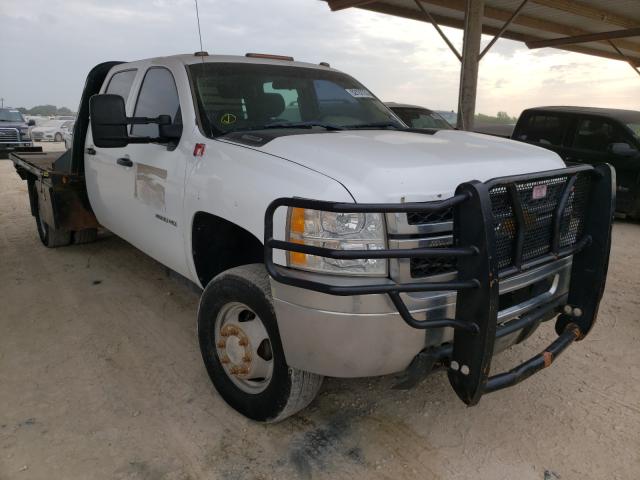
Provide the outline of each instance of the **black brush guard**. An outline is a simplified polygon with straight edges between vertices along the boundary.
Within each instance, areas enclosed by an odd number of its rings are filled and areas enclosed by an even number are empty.
[[[265,215],[265,266],[272,278],[281,283],[333,295],[387,294],[406,323],[417,329],[451,327],[455,329],[453,346],[450,355],[448,377],[459,398],[468,405],[476,405],[483,394],[495,391],[517,384],[547,366],[574,341],[584,338],[590,331],[596,319],[600,300],[604,290],[610,250],[611,229],[615,203],[615,172],[610,165],[581,165],[567,168],[533,174],[497,178],[486,182],[472,181],[459,185],[453,197],[437,202],[389,204],[365,204],[339,203],[293,198],[280,198],[270,203]],[[436,213],[454,207],[454,246],[449,248],[389,249],[383,250],[335,250],[273,239],[273,216],[278,207],[294,207],[344,213]],[[288,274],[288,269],[276,266],[273,261],[273,249],[302,253],[335,259],[373,259],[453,257],[457,259],[457,280],[444,282],[388,283],[351,286],[332,285],[299,278]],[[567,180],[553,213],[551,252],[525,262],[522,257],[526,218],[518,195],[511,195],[516,233],[512,267],[507,272],[498,270],[490,189],[503,185],[510,192],[515,192],[516,183],[541,181],[565,175]],[[570,288],[566,305],[552,302],[498,327],[499,279],[503,276],[525,271],[546,262],[552,262],[573,254]],[[522,329],[559,313],[556,323],[557,338],[542,352],[507,372],[489,376],[495,339]],[[413,317],[400,296],[404,292],[423,292],[428,291],[457,291],[455,318],[419,320]],[[560,248],[560,224],[578,175],[589,175],[591,184],[583,221],[582,236],[569,246]]]

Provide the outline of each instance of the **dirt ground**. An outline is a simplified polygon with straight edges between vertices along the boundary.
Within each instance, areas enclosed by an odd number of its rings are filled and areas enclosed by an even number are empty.
[[[640,224],[616,223],[609,281],[598,324],[587,340],[572,347],[550,368],[514,388],[485,397],[476,408],[466,408],[453,394],[443,373],[432,375],[411,391],[391,390],[395,377],[346,381],[327,379],[317,400],[301,414],[278,425],[257,425],[234,412],[219,397],[207,377],[197,345],[195,321],[198,295],[168,276],[163,267],[115,236],[105,236],[93,244],[49,250],[40,245],[28,206],[27,191],[8,161],[0,161],[0,479],[134,479],[138,480],[239,479],[519,479],[640,479]],[[531,340],[495,358],[494,369],[504,370],[538,351],[554,337],[551,324],[546,326]]]

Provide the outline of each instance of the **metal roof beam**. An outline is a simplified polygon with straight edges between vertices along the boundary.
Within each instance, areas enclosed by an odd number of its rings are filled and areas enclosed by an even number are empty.
[[[348,8],[362,6],[368,3],[372,3],[376,0],[327,0],[330,8],[332,11],[336,11],[341,10]]]
[[[592,33],[582,29],[521,14],[514,19],[512,23],[525,27],[545,32],[568,36],[574,36]],[[424,4],[428,4],[460,12],[464,12],[466,7],[466,0],[420,0]],[[484,17],[495,20],[508,21],[512,15],[511,12],[493,7],[486,6],[484,10]],[[640,44],[632,42],[619,41],[618,45],[621,49],[640,53]],[[373,7],[377,5],[384,5],[384,2],[372,2],[363,6],[364,8]]]
[[[458,60],[462,62],[462,56],[446,35],[441,29],[431,13],[426,10],[419,0],[414,0],[417,6],[431,23],[454,54],[458,59]]]
[[[609,24],[627,28],[631,28],[639,26],[637,21],[608,11],[604,9],[595,7],[573,0],[532,0],[532,2],[543,6],[573,14],[580,17],[587,18]]]
[[[526,42],[526,44],[529,49],[533,49],[549,47],[556,47],[566,45],[616,39],[640,36],[640,27],[636,28],[588,34],[545,40],[539,40]]]
[[[379,13],[396,16],[424,22],[425,20],[424,15],[419,11],[415,9],[410,9],[380,2],[373,2],[362,7],[364,9]],[[617,60],[620,61],[620,56],[614,52],[599,50],[585,46],[579,45],[569,45],[558,48],[565,50],[595,56]],[[443,15],[431,14],[439,25],[462,29],[464,28],[464,21]],[[542,38],[511,31],[507,30],[501,37],[513,40],[523,42],[535,40],[542,40]],[[498,28],[486,25],[483,25],[483,33],[489,35],[495,35],[499,32]],[[640,66],[640,57],[630,57],[636,65]]]
[[[504,24],[498,32],[490,42],[482,51],[479,56],[480,60],[484,57],[495,43],[501,38],[504,33],[517,17],[520,13],[529,0],[523,0],[522,2],[509,19]]]
[[[640,75],[640,68],[638,68],[638,64],[634,64],[634,62],[617,47],[613,42],[613,41],[609,40],[610,45],[611,45],[622,58],[622,59],[626,60],[634,71]]]

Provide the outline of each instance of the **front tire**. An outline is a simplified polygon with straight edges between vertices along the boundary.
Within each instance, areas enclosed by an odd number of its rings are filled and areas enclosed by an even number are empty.
[[[215,277],[207,286],[202,296],[198,312],[198,333],[201,351],[207,371],[218,392],[230,406],[247,417],[260,422],[277,422],[291,416],[307,406],[315,397],[322,383],[322,376],[289,367],[286,363],[273,306],[268,276],[262,264],[252,264],[231,269]]]
[[[61,134],[60,133],[56,133],[54,139],[55,142],[59,142],[63,141],[63,138]]]

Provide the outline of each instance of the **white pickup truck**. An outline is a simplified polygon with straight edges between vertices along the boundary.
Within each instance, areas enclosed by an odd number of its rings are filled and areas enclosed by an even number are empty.
[[[484,394],[513,385],[550,364],[565,347],[588,334],[595,320],[606,278],[615,190],[610,166],[566,166],[555,153],[527,144],[455,130],[410,130],[361,83],[324,63],[317,65],[271,55],[222,56],[199,53],[97,65],[88,75],[70,150],[63,154],[12,154],[19,175],[28,182],[32,210],[42,243],[50,248],[91,241],[101,225],[203,289],[197,316],[199,342],[207,371],[221,396],[236,410],[257,421],[279,421],[307,406],[319,390],[323,376],[360,377],[407,371],[411,375],[444,367],[459,398],[471,406]],[[492,354],[527,339],[542,322],[556,318],[557,338],[546,350],[508,372],[490,375]]]

